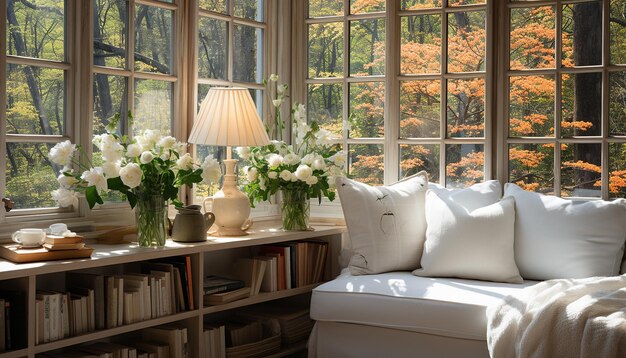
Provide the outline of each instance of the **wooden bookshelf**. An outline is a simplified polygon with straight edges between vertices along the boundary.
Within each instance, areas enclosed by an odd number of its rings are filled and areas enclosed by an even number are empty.
[[[7,288],[24,291],[27,302],[27,331],[16,333],[27,335],[28,345],[15,350],[0,353],[0,358],[26,357],[34,358],[36,354],[47,352],[97,340],[105,340],[113,336],[120,336],[158,325],[175,323],[187,328],[188,334],[190,357],[202,357],[203,319],[214,314],[264,302],[292,297],[308,293],[320,283],[292,289],[270,292],[262,292],[255,296],[220,305],[202,307],[202,278],[216,266],[215,257],[221,257],[226,261],[256,246],[291,241],[311,239],[322,239],[329,243],[325,270],[324,281],[330,279],[339,273],[339,269],[337,259],[341,245],[341,236],[345,230],[344,226],[326,225],[315,226],[313,231],[286,232],[279,229],[281,223],[275,222],[256,223],[248,236],[234,237],[208,237],[207,242],[193,243],[178,243],[168,240],[164,248],[140,248],[137,244],[101,245],[87,238],[85,243],[95,249],[91,259],[62,260],[19,264],[0,259],[0,288]],[[35,294],[44,283],[46,288],[65,289],[63,280],[56,280],[69,271],[80,271],[106,274],[111,271],[124,272],[125,268],[136,267],[142,261],[175,256],[190,256],[193,280],[193,299],[196,305],[194,310],[174,314],[107,329],[104,329],[37,345],[34,338],[36,329]],[[304,346],[297,345],[283,349],[276,357],[302,350]],[[56,287],[54,281],[62,281]]]

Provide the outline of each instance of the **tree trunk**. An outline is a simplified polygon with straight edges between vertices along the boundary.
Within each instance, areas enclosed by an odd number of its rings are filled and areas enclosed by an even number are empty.
[[[95,74],[94,94],[99,100],[99,106],[95,108],[102,123],[106,126],[111,115],[113,105],[110,93],[110,88],[107,75],[103,75]],[[94,2],[94,17],[93,21],[94,25],[94,39],[101,42],[102,36],[99,24],[99,17],[98,15],[99,11],[97,2]],[[106,54],[103,50],[93,47],[96,55],[93,59],[94,65],[101,66],[105,66],[106,64],[104,56],[97,56]]]

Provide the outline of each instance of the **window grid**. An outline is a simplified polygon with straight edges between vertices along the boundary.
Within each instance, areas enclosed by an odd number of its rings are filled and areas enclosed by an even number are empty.
[[[545,6],[552,6],[555,10],[555,24],[554,67],[537,69],[510,69],[511,38],[504,35],[500,44],[507,54],[500,68],[505,74],[501,87],[505,89],[501,108],[503,128],[501,137],[503,145],[499,151],[500,165],[499,179],[504,182],[511,180],[512,161],[510,149],[512,145],[524,145],[528,147],[532,145],[551,145],[553,158],[552,169],[554,173],[552,191],[555,195],[576,198],[598,197],[604,199],[620,196],[610,192],[610,183],[611,173],[609,157],[609,149],[612,144],[626,144],[626,137],[610,134],[609,125],[610,75],[614,73],[626,73],[626,66],[610,64],[610,30],[609,25],[610,3],[606,1],[544,1],[540,3],[518,2],[508,2],[501,10],[501,16],[504,20],[502,25],[503,33],[510,33],[513,9],[529,9]],[[554,117],[553,122],[554,136],[514,136],[510,134],[511,78],[522,78],[526,76],[543,76],[554,76]],[[562,65],[564,60],[562,55],[563,37],[563,7],[569,5],[598,3],[601,8],[602,55],[600,64],[568,67]],[[598,135],[584,135],[565,136],[562,131],[563,115],[561,104],[563,100],[563,75],[571,76],[596,73],[601,76],[601,103],[600,130]],[[564,190],[563,175],[564,151],[575,145],[598,145],[600,149],[599,163],[600,167],[600,187],[587,192],[580,191],[581,195],[574,192],[579,185],[575,183],[571,193]]]

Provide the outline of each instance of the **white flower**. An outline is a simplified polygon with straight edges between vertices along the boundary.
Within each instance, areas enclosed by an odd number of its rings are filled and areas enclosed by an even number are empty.
[[[193,159],[189,153],[186,153],[177,160],[176,163],[177,168],[181,170],[188,170],[192,168],[193,164]]]
[[[128,145],[126,155],[127,157],[132,158],[138,157],[142,152],[142,147],[138,144],[133,144],[135,143]]]
[[[323,158],[321,158],[323,159],[317,158],[313,161],[312,166],[312,168],[315,170],[323,170],[326,168],[326,164]]]
[[[316,176],[312,175],[306,179],[306,184],[310,186],[311,186],[315,185],[318,181],[318,178]]]
[[[294,103],[294,105],[292,108],[294,119],[298,122],[306,122],[306,108],[303,104],[299,103]]]
[[[159,158],[165,161],[169,160],[171,156],[169,151],[167,151],[163,152],[159,157],[161,157]]]
[[[281,155],[275,154],[271,154],[268,158],[268,164],[270,168],[275,169],[283,163],[283,158]]]
[[[108,178],[112,178],[119,177],[119,172],[121,168],[120,166],[120,162],[118,161],[116,162],[108,162],[104,163],[103,168],[104,175]]]
[[[124,148],[113,135],[106,133],[107,134],[102,134],[93,138],[92,143],[100,149],[103,160],[113,162],[120,160],[123,154]]]
[[[183,142],[176,142],[173,147],[173,150],[180,154],[185,153],[186,153],[187,145],[187,143]]]
[[[99,192],[103,192],[108,190],[108,186],[107,181],[103,174],[103,169],[99,166],[83,172],[80,179],[87,181],[88,186],[95,186]]]
[[[329,158],[334,164],[340,167],[342,167],[345,163],[345,153],[342,151],[338,152],[336,154]]]
[[[308,153],[310,154],[306,154],[301,160],[302,163],[307,165],[311,165],[315,159],[316,155],[313,153]]]
[[[71,143],[68,139],[65,141],[57,144],[50,150],[49,155],[49,159],[53,162],[59,165],[62,165],[66,167],[70,165],[75,151],[76,151],[76,145]]]
[[[278,81],[279,77],[277,74],[271,74],[269,78],[270,81]]]
[[[53,200],[54,200],[58,203],[60,207],[77,206],[78,204],[78,193],[64,188],[60,188],[51,192]]]
[[[140,161],[143,164],[147,164],[151,162],[154,158],[154,155],[149,151],[145,151],[141,154]]]
[[[278,173],[274,171],[270,171],[269,173],[268,171],[268,178],[272,179],[276,179],[278,177]]]
[[[280,178],[285,181],[291,181],[292,173],[288,170],[282,170],[280,174]]]
[[[289,153],[285,155],[283,159],[283,162],[288,165],[294,165],[300,163],[300,158],[297,154],[293,153]]]
[[[154,149],[156,143],[160,140],[160,136],[158,131],[154,130],[145,130],[143,134],[143,135],[136,137],[136,140],[139,145],[141,145],[143,151],[148,151]]]
[[[272,102],[273,106],[278,108],[279,107],[281,106],[283,99],[281,98],[276,99],[272,100]]]
[[[204,183],[209,184],[213,183],[217,183],[222,175],[221,168],[218,161],[211,155],[208,155],[204,160],[202,164],[203,171],[201,175]]]
[[[79,182],[78,181],[74,176],[68,176],[61,173],[57,178],[57,181],[61,187],[62,188],[68,189],[69,188],[73,185]]]
[[[291,182],[295,182],[299,180],[298,179],[295,173],[295,172],[291,173],[290,174],[290,180]]]
[[[265,190],[267,189],[266,182],[265,177],[264,179],[261,175],[261,177],[259,177],[259,187],[261,190]]]
[[[169,149],[173,148],[177,141],[176,138],[175,138],[171,136],[165,136],[160,139],[157,144],[160,147],[165,149]]]
[[[305,181],[312,175],[313,171],[309,166],[305,165],[299,165],[295,172],[295,176],[296,176],[298,180]]]
[[[246,174],[247,176],[247,180],[250,182],[254,182],[258,177],[258,169],[254,167],[249,167],[251,168],[247,168]]]
[[[283,95],[286,91],[288,88],[289,87],[285,84],[282,84],[277,86],[277,92],[279,95]]]
[[[237,147],[236,151],[239,157],[245,160],[249,159],[251,155],[251,152],[249,147]]]
[[[121,168],[119,173],[122,181],[125,185],[132,189],[140,185],[142,177],[142,173],[141,169],[139,165],[135,163],[130,163],[125,166]]]

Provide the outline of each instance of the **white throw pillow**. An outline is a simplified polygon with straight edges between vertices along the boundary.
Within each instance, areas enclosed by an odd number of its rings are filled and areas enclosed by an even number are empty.
[[[498,202],[502,196],[502,189],[498,180],[490,180],[484,182],[475,184],[469,187],[462,189],[447,189],[437,184],[429,183],[429,189],[430,189],[438,193],[448,193],[447,197],[449,200],[462,206],[470,212],[475,210]]]
[[[421,263],[422,268],[412,271],[415,276],[454,277],[513,283],[523,283],[514,259],[514,231],[515,211],[514,200],[510,198],[482,207],[471,210],[466,206],[458,202],[458,192],[438,190],[429,190],[426,195],[426,211],[427,231]],[[473,204],[477,200],[471,200],[467,203]]]
[[[422,172],[389,186],[371,186],[341,177],[336,178],[336,184],[349,233],[353,253],[349,265],[350,272],[354,275],[371,274],[399,270],[411,270],[417,267],[421,256],[426,227],[424,213],[424,198],[428,181],[426,171]]]
[[[515,238],[515,258],[522,277],[526,279],[542,280],[562,278],[581,278],[595,276],[612,276],[618,273],[622,258],[622,250],[626,237],[626,200],[577,202],[527,191],[514,184],[506,183],[504,195],[514,197],[516,205]]]

